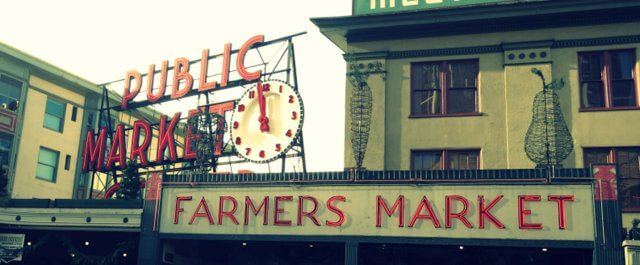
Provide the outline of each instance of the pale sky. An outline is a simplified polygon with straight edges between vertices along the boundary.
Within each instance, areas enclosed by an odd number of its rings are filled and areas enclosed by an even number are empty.
[[[342,52],[323,36],[308,19],[312,17],[341,16],[351,14],[351,0],[214,0],[204,1],[192,0],[172,1],[150,0],[73,1],[69,0],[45,1],[20,0],[4,2],[0,19],[0,41],[49,62],[77,75],[96,83],[102,83],[123,78],[126,70],[135,69],[145,73],[150,64],[159,65],[164,60],[173,61],[176,57],[199,58],[203,49],[209,48],[212,54],[220,53],[225,43],[230,42],[237,48],[250,37],[261,33],[268,40],[304,31],[309,33],[295,39],[299,85],[305,106],[304,138],[309,171],[342,170],[344,149],[344,104],[345,64],[341,56]]]

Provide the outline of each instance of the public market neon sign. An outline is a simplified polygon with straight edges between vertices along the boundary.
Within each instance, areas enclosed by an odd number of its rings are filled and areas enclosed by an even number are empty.
[[[152,141],[153,133],[150,123],[144,120],[135,121],[132,128],[132,136],[130,140],[130,154],[127,153],[124,124],[118,124],[113,134],[110,149],[106,153],[106,146],[108,130],[106,126],[100,128],[97,134],[92,129],[87,132],[83,153],[83,171],[107,171],[115,169],[124,169],[127,164],[127,155],[131,161],[140,161],[139,166],[158,165],[177,162],[179,158],[176,147],[175,130],[182,114],[177,111],[170,120],[165,114],[161,116],[159,125],[156,157],[150,159],[147,155]],[[156,103],[167,96],[167,90],[170,89],[169,95],[172,100],[180,99],[194,92],[203,93],[230,85],[229,77],[231,61],[232,45],[228,42],[224,47],[222,55],[222,70],[219,80],[207,80],[208,72],[209,49],[203,50],[200,62],[200,73],[198,87],[194,88],[194,77],[190,72],[190,61],[183,57],[175,59],[172,78],[172,85],[168,89],[167,84],[169,68],[168,61],[163,61],[160,70],[160,77],[159,86],[154,89],[154,78],[156,74],[156,65],[150,64],[145,81],[142,74],[136,70],[128,71],[125,76],[122,99],[120,110],[128,109],[140,92],[142,87],[146,81],[146,96],[144,104],[151,104]],[[256,35],[245,42],[237,52],[235,65],[237,74],[246,82],[257,81],[262,75],[262,70],[249,71],[245,65],[245,58],[248,52],[256,46],[264,43],[264,35]],[[185,131],[183,153],[180,159],[186,161],[196,159],[196,152],[192,149],[191,142],[194,137],[189,129]],[[233,109],[233,103],[219,106],[212,106],[209,108],[222,112]],[[215,152],[220,154],[222,142],[218,141]],[[163,156],[166,149],[169,154],[168,160]],[[195,114],[199,110],[192,110],[189,115]],[[139,139],[142,132],[145,139]]]

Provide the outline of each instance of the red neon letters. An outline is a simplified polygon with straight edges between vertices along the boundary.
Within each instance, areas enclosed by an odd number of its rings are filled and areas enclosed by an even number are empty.
[[[538,230],[543,228],[541,223],[527,223],[526,220],[527,216],[532,215],[532,211],[526,208],[525,202],[538,202],[541,200],[541,196],[537,195],[519,195],[518,198],[518,208],[519,216],[518,214],[519,226],[520,229],[534,229]]]
[[[177,156],[176,128],[182,113],[175,113],[169,122],[167,116],[161,116],[158,126],[156,149],[155,157],[148,158],[154,132],[150,123],[144,120],[138,120],[134,122],[129,135],[123,124],[117,125],[111,136],[111,146],[106,146],[108,133],[106,127],[102,127],[97,138],[93,129],[87,132],[83,153],[83,171],[107,171],[115,169],[122,169],[126,167],[127,152],[130,152],[129,157],[131,161],[139,161],[139,165],[143,167],[159,165],[179,161],[188,161],[196,158],[196,154],[192,147],[192,142],[197,135],[193,135],[190,127],[184,136],[184,145],[182,157]],[[208,108],[211,113],[218,113],[222,115],[233,108],[233,101],[213,105]],[[216,135],[218,141],[215,147],[215,154],[222,154],[223,134]],[[125,139],[130,138],[130,149],[127,149]],[[194,115],[198,110],[192,110],[189,115]],[[223,126],[223,120],[216,126]],[[169,154],[165,158],[165,151]]]
[[[539,212],[533,211],[543,205],[534,205],[545,203],[544,207],[557,207],[558,219],[558,230],[568,229],[568,225],[566,213],[570,203],[576,200],[573,195],[549,195],[544,203],[541,195],[519,195],[513,203],[517,202],[517,209],[503,206],[510,200],[505,200],[503,194],[487,198],[483,195],[477,195],[477,202],[460,195],[444,195],[444,204],[440,211],[424,196],[420,199],[408,198],[403,195],[390,198],[377,194],[369,209],[352,209],[358,211],[375,211],[375,227],[379,228],[398,227],[404,229],[478,229],[509,229],[501,219],[508,218],[518,218],[518,230],[540,230],[544,225],[526,219],[542,219]],[[184,203],[191,200],[191,196],[176,196],[174,212],[174,224],[188,220],[190,225],[200,218],[210,225],[267,225],[287,227],[319,226],[334,227],[343,227],[346,223],[348,214],[345,210],[348,201],[347,197],[340,195],[331,196],[325,201],[310,195],[293,196],[289,195],[267,196],[255,198],[248,196],[239,198],[225,195],[213,197],[218,200],[216,210],[208,207],[217,203],[202,199],[198,203],[194,202]],[[186,220],[180,218],[186,207],[191,214],[185,216]],[[213,215],[217,215],[217,222],[213,222]],[[460,225],[455,225],[454,220],[459,221]],[[477,220],[477,227],[471,220]],[[444,227],[440,222],[444,218]],[[231,222],[224,222],[225,218]],[[431,222],[424,223],[427,219]]]
[[[200,74],[197,91],[201,92],[214,89],[218,87],[225,87],[228,85],[230,69],[230,64],[232,49],[231,43],[227,43],[224,47],[220,82],[207,80],[209,67],[209,50],[205,49],[202,53],[202,58],[200,62]],[[191,62],[185,58],[177,58],[174,63],[172,84],[170,96],[171,99],[178,99],[187,95],[193,90],[194,82],[194,77],[189,71]],[[258,79],[263,73],[259,70],[250,72],[245,65],[245,58],[250,49],[264,41],[264,35],[257,35],[246,41],[237,52],[236,63],[236,69],[241,78],[247,81],[252,81]],[[167,84],[168,66],[168,61],[163,61],[161,69],[161,75],[159,87],[154,91],[155,64],[149,65],[146,81],[146,100],[152,103],[164,98]],[[142,75],[136,70],[131,70],[125,75],[121,108],[123,110],[127,109],[130,102],[134,100],[139,93],[143,83]]]
[[[209,207],[215,204],[207,200],[203,197],[196,205],[192,205],[188,208],[193,210],[188,220],[189,225],[199,222],[200,219],[206,220],[207,224],[211,225],[242,225],[247,226],[255,222],[255,224],[282,226],[292,226],[295,224],[290,220],[284,220],[285,208],[289,209],[292,203],[297,203],[297,217],[296,226],[302,226],[309,224],[316,226],[322,226],[323,223],[317,214],[320,210],[329,213],[329,219],[323,220],[325,225],[329,227],[339,227],[343,225],[346,219],[345,214],[336,202],[346,202],[345,196],[334,196],[328,199],[325,203],[312,196],[299,196],[294,200],[294,196],[275,196],[271,197],[267,196],[262,198],[260,204],[256,206],[257,199],[246,196],[238,202],[236,198],[232,196],[217,196],[218,204],[216,210]],[[174,215],[174,224],[178,224],[186,220],[181,217],[185,210],[184,202],[191,201],[192,196],[177,196],[175,200]],[[213,216],[217,213],[217,222],[214,222]],[[238,217],[243,220],[242,224],[238,221]],[[258,217],[262,212],[262,218],[252,219]],[[232,222],[224,222],[224,219],[230,220]],[[273,201],[273,207],[270,206]],[[306,219],[311,222],[305,222]],[[272,219],[268,218],[272,215]]]

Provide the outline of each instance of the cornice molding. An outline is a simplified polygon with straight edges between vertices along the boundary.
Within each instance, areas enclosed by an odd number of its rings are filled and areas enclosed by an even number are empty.
[[[554,41],[552,48],[565,48],[582,47],[595,46],[616,45],[638,43],[640,43],[640,35],[631,35],[629,36],[618,36],[614,37],[594,38],[584,39],[562,40]]]
[[[448,56],[471,55],[493,53],[501,53],[505,51],[538,47],[551,47],[552,49],[599,46],[616,45],[640,43],[640,35],[630,35],[628,36],[621,36],[598,38],[559,40],[552,41],[546,40],[516,43],[505,43],[498,45],[476,46],[451,48],[431,49],[396,51],[382,51],[359,53],[344,54],[344,58],[351,58],[356,60],[385,59],[402,59],[407,58],[430,57]]]
[[[70,209],[48,208],[0,208],[0,225],[27,227],[41,227],[80,228],[86,230],[121,229],[122,230],[139,230],[140,228],[142,209]]]

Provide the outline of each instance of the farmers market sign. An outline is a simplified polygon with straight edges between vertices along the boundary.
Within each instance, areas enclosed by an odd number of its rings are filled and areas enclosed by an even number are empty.
[[[508,0],[353,0],[353,15],[375,14],[396,12],[411,11],[416,11],[442,7],[449,7],[469,5],[500,2],[504,2]]]
[[[279,187],[252,187],[243,185],[238,187],[184,186],[163,186],[159,219],[161,233],[172,234],[241,235],[373,236],[422,237],[494,239],[562,240],[583,240],[590,241],[594,240],[593,205],[593,195],[590,185],[508,185],[444,186],[368,186],[364,185]]]

